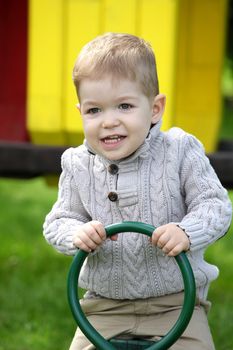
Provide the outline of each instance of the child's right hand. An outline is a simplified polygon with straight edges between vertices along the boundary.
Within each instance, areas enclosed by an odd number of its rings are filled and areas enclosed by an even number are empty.
[[[98,221],[91,221],[81,226],[76,233],[73,238],[73,242],[76,247],[89,253],[95,250],[106,238],[106,232],[104,227],[102,223]],[[117,235],[111,236],[111,240],[117,240]]]

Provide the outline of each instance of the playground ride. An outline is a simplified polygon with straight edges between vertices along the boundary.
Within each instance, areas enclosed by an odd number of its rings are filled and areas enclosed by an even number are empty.
[[[78,291],[78,279],[83,264],[88,254],[89,253],[79,250],[72,262],[68,277],[68,299],[73,316],[81,330],[90,341],[97,349],[104,350],[124,349],[133,350],[139,350],[143,349],[154,350],[165,350],[170,348],[178,339],[182,335],[188,324],[191,318],[195,304],[196,295],[195,282],[193,272],[190,264],[184,252],[181,253],[175,257],[177,263],[180,269],[184,283],[184,300],[182,309],[179,318],[169,332],[158,341],[154,342],[145,340],[132,339],[126,340],[115,338],[110,339],[109,341],[103,338],[89,322],[83,312],[79,302]],[[135,232],[144,234],[150,237],[155,229],[155,227],[151,225],[139,222],[124,222],[106,226],[105,228],[108,238],[115,234],[125,232]]]

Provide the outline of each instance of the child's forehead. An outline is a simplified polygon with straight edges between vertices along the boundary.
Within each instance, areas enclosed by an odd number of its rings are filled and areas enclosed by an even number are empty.
[[[82,104],[89,104],[94,102],[92,101],[98,101],[102,100],[115,102],[124,101],[134,101],[140,99],[144,94],[138,82],[125,79],[121,79],[113,80],[109,78],[102,79],[98,80],[85,79],[81,82],[79,90],[79,99]]]
[[[105,75],[98,79],[88,78],[83,79],[80,83],[80,90],[83,91],[87,92],[93,90],[99,89],[103,87],[115,90],[121,90],[125,91],[129,90],[133,90],[141,93],[142,91],[140,84],[137,80],[125,78],[126,77],[116,77],[109,75]]]

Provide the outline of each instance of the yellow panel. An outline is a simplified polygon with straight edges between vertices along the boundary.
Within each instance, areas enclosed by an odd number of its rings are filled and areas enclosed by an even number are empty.
[[[137,16],[140,15],[137,11],[137,0],[116,0],[118,1],[112,0],[103,1],[102,11],[103,15],[103,19],[101,22],[101,32],[120,32],[127,33],[136,34],[136,30]]]
[[[66,55],[63,63],[64,69],[63,90],[64,102],[63,106],[64,120],[64,126],[66,133],[68,143],[76,145],[81,143],[83,139],[82,124],[76,105],[78,103],[74,85],[72,83],[72,70],[77,56],[83,45],[92,39],[100,33],[101,9],[101,4],[100,0],[94,0],[90,1],[82,0],[67,0],[66,3],[65,17],[66,29],[66,44],[65,49]]]
[[[175,117],[175,124],[185,129],[189,132],[197,136],[204,144],[207,152],[214,151],[217,143],[219,126],[221,117],[221,94],[220,83],[224,44],[226,15],[227,0],[195,0],[191,1],[185,0],[181,0],[179,27],[179,35],[176,90],[177,91]]]
[[[179,1],[169,0],[142,0],[140,3],[140,17],[139,30],[138,34],[147,40],[151,43],[156,55],[160,92],[166,94],[167,98],[167,103],[163,123],[163,128],[166,129],[172,126],[173,122],[172,118],[174,109],[174,83],[175,75],[177,30],[177,13]]]
[[[27,106],[28,128],[33,141],[37,143],[56,144],[64,143],[64,136],[62,132],[62,112],[61,108],[62,94],[62,75],[63,53],[63,4],[62,0],[30,0],[29,5],[29,32],[28,75],[28,91]]]
[[[189,62],[193,64],[212,64],[217,65],[221,64],[222,54],[221,47],[223,43],[223,33],[225,18],[224,14],[225,10],[226,2],[225,0],[202,0],[204,1],[197,0],[194,1],[190,2],[190,6],[189,10],[191,15],[189,25],[189,32],[191,40],[190,39],[188,43],[189,47],[188,54],[189,52]]]
[[[139,1],[135,0],[127,1],[120,0],[116,2],[112,0],[99,1],[72,1],[68,0],[69,8],[66,21],[68,30],[67,37],[67,56],[68,64],[66,64],[69,72],[71,72],[76,55],[82,45],[98,34],[109,31],[126,32],[139,35],[150,41],[156,52],[161,92],[164,92],[167,96],[166,116],[164,122],[164,128],[172,127],[172,116],[174,101],[173,91],[174,83],[174,76],[176,56],[175,50],[176,44],[176,35],[178,0],[162,0],[164,1],[145,0]],[[81,120],[77,118],[77,112],[74,107],[76,100],[74,89],[70,81],[70,76],[65,68],[64,94],[66,94],[65,103],[65,121],[69,142],[74,143],[81,139],[75,135],[81,130]],[[82,13],[81,19],[77,22],[77,13]],[[75,37],[78,44],[74,50]],[[81,39],[79,34],[81,29],[82,34]]]
[[[63,86],[64,104],[64,122],[67,138],[69,144],[80,144],[83,139],[82,125],[80,116],[75,106],[77,102],[77,99],[74,87],[71,81],[71,74],[74,63],[78,53],[85,43],[92,39],[96,36],[104,32],[110,31],[129,32],[134,33],[136,25],[136,0],[130,0],[126,2],[121,0],[117,1],[100,1],[70,0],[66,2],[65,20],[66,26],[66,50],[67,54],[64,64],[64,82]]]
[[[83,138],[81,119],[76,108],[77,99],[72,81],[72,69],[78,53],[84,44],[99,34],[108,31],[127,32],[141,36],[151,43],[156,55],[160,86],[160,91],[167,95],[167,105],[163,124],[165,129],[174,125],[182,127],[193,133],[203,141],[208,151],[212,150],[216,142],[217,133],[220,120],[221,101],[220,94],[220,77],[225,28],[227,0],[124,0],[30,0],[29,7],[29,52],[28,97],[28,126],[34,142],[53,144],[80,144]]]
[[[157,1],[145,0],[139,2],[135,0],[127,1],[120,0],[116,2],[112,0],[98,1],[68,1],[67,24],[67,65],[68,71],[64,68],[66,72],[64,85],[65,105],[65,123],[69,142],[74,143],[80,141],[80,137],[75,134],[80,133],[81,127],[81,120],[77,118],[77,112],[74,107],[76,100],[74,89],[70,81],[70,73],[74,62],[74,58],[81,47],[88,41],[100,33],[109,31],[126,32],[140,35],[150,41],[157,54],[157,58],[161,91],[167,95],[166,117],[164,123],[166,128],[172,125],[171,115],[172,116],[173,95],[175,55],[176,35],[177,5],[178,1],[170,0]],[[77,14],[83,14],[77,23]],[[74,42],[78,42],[75,47]]]

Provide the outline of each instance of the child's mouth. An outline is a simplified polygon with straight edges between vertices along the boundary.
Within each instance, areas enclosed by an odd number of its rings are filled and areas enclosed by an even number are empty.
[[[116,144],[122,141],[126,136],[118,135],[112,135],[101,139],[102,142],[107,145]]]

